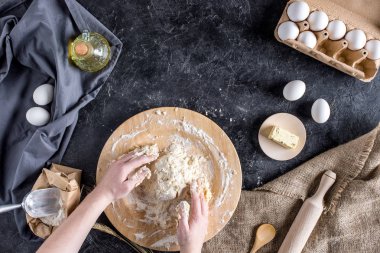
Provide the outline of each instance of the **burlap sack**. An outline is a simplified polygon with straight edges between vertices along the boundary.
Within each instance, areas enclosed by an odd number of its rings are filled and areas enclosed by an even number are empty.
[[[214,238],[205,244],[203,252],[220,252],[237,253],[249,252],[254,240],[254,235],[258,226],[263,223],[272,223],[278,231],[274,240],[264,247],[260,252],[277,252],[285,236],[301,206],[304,199],[314,193],[324,171],[331,170],[337,174],[337,180],[326,196],[325,201],[325,211],[314,230],[303,251],[317,253],[321,252],[342,253],[360,252],[367,253],[376,253],[380,251],[380,126],[362,137],[321,154],[290,172],[267,184],[252,191],[243,191],[237,210],[228,225]]]

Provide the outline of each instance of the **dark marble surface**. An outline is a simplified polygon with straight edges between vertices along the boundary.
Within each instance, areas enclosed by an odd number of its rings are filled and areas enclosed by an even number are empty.
[[[376,126],[380,118],[380,75],[370,84],[363,83],[277,42],[274,38],[273,31],[286,3],[278,0],[230,0],[208,1],[134,0],[130,1],[78,0],[123,41],[124,48],[118,64],[96,99],[81,111],[78,124],[62,163],[83,170],[83,184],[94,185],[97,160],[103,146],[110,134],[124,121],[135,114],[147,109],[162,106],[177,106],[191,109],[208,116],[224,129],[234,144],[240,157],[243,173],[243,189],[252,189],[281,175],[322,152],[360,136]],[[266,117],[279,112],[292,113],[301,119],[306,126],[308,139],[305,148],[297,158],[286,162],[275,161],[265,156],[259,147],[257,137],[258,129]],[[7,230],[2,229],[0,239],[7,242],[2,247],[2,252],[34,252],[40,243],[21,241],[13,222],[13,215],[7,213],[0,218]],[[123,243],[109,236],[93,231],[84,243],[83,252],[129,252],[129,248]],[[282,98],[283,85],[294,79],[304,80],[307,85],[306,93],[300,101],[289,102]],[[314,123],[310,115],[311,104],[318,98],[324,98],[329,102],[332,112],[330,120],[324,124]],[[100,221],[109,224],[103,215]]]

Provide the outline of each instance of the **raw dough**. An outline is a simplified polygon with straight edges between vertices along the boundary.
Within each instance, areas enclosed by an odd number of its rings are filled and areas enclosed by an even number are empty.
[[[135,183],[135,187],[139,186],[142,183],[144,179],[150,179],[151,177],[151,172],[149,168],[145,166],[144,166],[140,168],[129,178],[132,180],[138,180],[136,184]]]
[[[138,148],[137,148],[133,151],[132,151],[135,155],[136,157],[139,156],[145,155],[150,156],[157,158],[158,158],[159,154],[159,150],[157,144],[153,144],[155,145],[148,145]]]
[[[160,156],[150,167],[152,171],[152,176],[150,180],[146,180],[127,197],[128,201],[133,205],[136,210],[144,212],[144,219],[140,221],[150,224],[155,224],[164,229],[176,225],[177,215],[176,207],[180,202],[190,200],[190,185],[195,185],[196,191],[203,192],[207,200],[211,199],[210,175],[209,173],[212,169],[211,161],[201,154],[194,152],[195,146],[191,141],[182,137],[176,135],[171,138],[171,145],[165,150],[164,155]],[[141,148],[144,150],[151,150],[151,146]]]
[[[157,144],[153,144],[155,145],[148,145],[138,148],[137,148],[133,151],[134,155],[136,158],[145,155],[154,157],[157,159],[159,155],[159,150]],[[151,177],[151,170],[146,166],[142,166],[141,168],[137,169],[135,173],[130,177],[131,180],[135,180],[138,179],[138,181],[135,186],[136,187],[140,185],[143,181],[145,179],[150,179]],[[134,158],[132,158],[132,159],[136,159]]]
[[[179,219],[183,218],[188,219],[190,211],[190,206],[188,202],[184,200],[185,201],[181,201],[177,206],[176,209],[178,215],[178,219]],[[184,213],[183,217],[181,217],[181,213],[183,212]]]
[[[188,150],[186,150],[186,146],[179,142],[173,142],[168,148],[166,154],[158,159],[154,166],[154,179],[153,184],[154,194],[157,199],[163,201],[172,200],[179,196],[185,187],[191,184],[191,182],[204,177],[204,171],[207,167],[208,162],[206,158],[200,155],[190,155]],[[205,188],[209,188],[209,183],[205,180]]]

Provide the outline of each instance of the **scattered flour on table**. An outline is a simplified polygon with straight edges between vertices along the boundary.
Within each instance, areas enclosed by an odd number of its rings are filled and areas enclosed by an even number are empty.
[[[255,185],[260,186],[263,184],[262,179],[259,175],[257,178],[257,184]]]

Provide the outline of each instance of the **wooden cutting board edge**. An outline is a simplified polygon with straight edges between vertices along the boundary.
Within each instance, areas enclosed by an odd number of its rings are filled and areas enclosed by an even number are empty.
[[[127,127],[129,122],[139,122],[139,118],[143,119],[148,114],[155,114],[157,111],[166,112],[167,114],[174,113],[179,115],[178,120],[186,118],[186,122],[192,123],[192,118],[202,121],[202,129],[216,141],[214,137],[218,136],[223,138],[217,142],[222,142],[226,147],[229,153],[225,155],[228,161],[230,167],[234,169],[235,173],[233,182],[235,186],[230,194],[234,196],[232,204],[230,201],[228,207],[234,207],[229,209],[233,213],[236,209],[241,195],[242,179],[242,174],[240,161],[236,150],[232,142],[225,132],[213,121],[205,116],[197,112],[188,109],[175,107],[160,107],[151,109],[138,113],[122,123],[111,135],[104,146],[100,155],[99,158],[96,176],[96,181],[99,182],[100,178],[99,172],[101,169],[99,166],[100,160],[113,144],[114,135],[118,133],[123,129]],[[179,247],[176,245],[172,245],[169,249],[164,247],[152,247],[148,245],[142,245],[140,241],[137,240],[129,233],[124,224],[120,224],[119,220],[115,218],[112,209],[112,204],[106,208],[105,213],[112,224],[118,231],[132,241],[142,246],[156,250],[167,251],[178,251]],[[207,241],[214,237],[228,222],[231,219],[232,215],[225,218],[224,224],[210,231],[210,227],[205,241]],[[203,128],[205,126],[215,131],[217,133],[211,133]],[[218,145],[221,151],[225,151]],[[222,208],[226,208],[223,204]],[[228,159],[232,157],[234,159]]]

